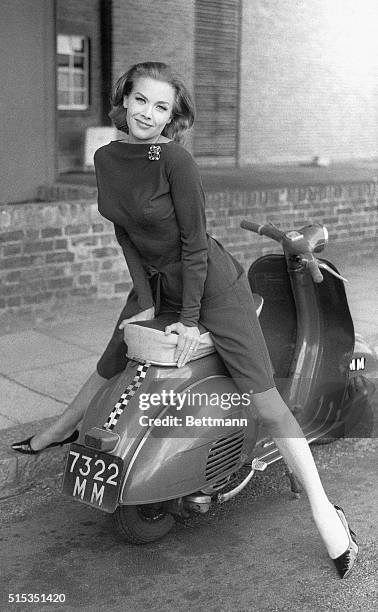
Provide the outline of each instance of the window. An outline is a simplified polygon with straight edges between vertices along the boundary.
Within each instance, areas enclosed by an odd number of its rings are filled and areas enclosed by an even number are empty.
[[[57,40],[58,82],[58,109],[67,110],[83,110],[88,108],[89,104],[89,49],[88,38],[82,36],[70,35],[58,35]]]

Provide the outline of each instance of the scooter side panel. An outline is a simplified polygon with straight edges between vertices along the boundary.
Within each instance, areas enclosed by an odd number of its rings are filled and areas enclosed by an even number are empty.
[[[169,406],[162,409],[158,416],[160,420],[152,419],[131,461],[125,477],[125,482],[120,498],[120,504],[132,504],[151,503],[163,500],[177,498],[210,486],[235,471],[246,461],[254,446],[257,436],[257,426],[255,420],[247,417],[243,404],[247,405],[247,400],[242,398],[230,377],[218,376],[195,383],[183,391],[185,402],[180,408]],[[149,416],[145,415],[146,423]]]
[[[170,403],[168,398],[165,404],[156,400],[166,392],[183,393],[195,388],[210,397],[213,392],[231,394],[237,391],[218,355],[213,354],[191,362],[182,368],[150,366],[143,382],[119,418],[113,430],[119,437],[119,443],[109,454],[122,458],[124,462],[123,479],[128,472],[122,503],[148,503],[152,495],[161,499],[181,496],[188,489],[193,493],[204,481],[204,467],[211,442],[226,434],[224,427],[205,424],[187,427],[185,421],[186,417],[200,415],[197,419],[208,416],[230,417],[229,410],[224,410],[219,406],[204,406],[198,411],[186,402],[182,407]],[[85,446],[85,434],[92,428],[102,428],[112,410],[135,375],[138,363],[130,361],[125,371],[108,382],[92,401],[84,417],[78,443]],[[238,459],[243,460],[247,448],[253,450],[255,432],[254,421],[244,442],[243,433],[243,451]],[[149,419],[171,417],[166,428],[158,428],[150,424]],[[174,417],[183,417],[183,425],[173,422]],[[235,416],[235,407],[231,407],[232,417],[237,418],[239,414]],[[132,489],[134,497],[128,499]],[[154,395],[153,402],[147,401]],[[234,427],[226,431],[235,431]]]
[[[146,427],[141,426],[139,419],[145,412],[146,396],[150,398],[155,394],[162,397],[164,391],[176,392],[194,382],[210,375],[226,375],[226,370],[218,355],[213,354],[196,361],[191,362],[181,369],[176,368],[155,366],[149,367],[144,381],[130,400],[122,414],[119,418],[113,431],[119,434],[121,440],[112,453],[126,459],[136,446]],[[93,427],[102,428],[111,412],[128,386],[133,380],[136,374],[139,363],[130,360],[125,370],[117,376],[112,378],[93,398],[84,416],[78,441],[79,444],[85,444],[85,434]],[[155,405],[147,402],[149,414],[157,416],[161,409],[160,401]]]
[[[248,278],[252,291],[262,296],[265,301],[259,319],[275,373],[276,383],[279,389],[280,382],[287,379],[296,344],[296,309],[284,255],[271,254],[259,258],[249,267]]]

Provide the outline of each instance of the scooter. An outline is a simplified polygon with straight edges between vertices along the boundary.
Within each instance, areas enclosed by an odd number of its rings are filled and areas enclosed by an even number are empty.
[[[62,489],[63,493],[78,501],[112,514],[120,534],[131,543],[144,544],[162,537],[171,530],[176,516],[187,517],[192,512],[206,513],[214,502],[222,503],[234,497],[249,483],[254,474],[280,459],[280,454],[273,441],[268,438],[249,409],[250,395],[240,393],[214,348],[209,333],[203,329],[199,348],[191,361],[179,369],[174,362],[175,334],[164,335],[165,320],[156,320],[127,325],[128,364],[124,371],[110,380],[93,399],[84,416],[78,441],[69,447]],[[370,410],[378,368],[377,355],[362,338],[356,338],[343,284],[345,280],[330,262],[316,257],[327,245],[328,233],[324,226],[316,224],[285,232],[270,224],[261,225],[243,220],[241,227],[281,243],[283,255],[271,254],[260,257],[249,267],[248,278],[274,369],[276,386],[298,420],[309,443],[328,441],[351,433]],[[288,472],[292,490],[297,497],[301,489],[293,474]]]

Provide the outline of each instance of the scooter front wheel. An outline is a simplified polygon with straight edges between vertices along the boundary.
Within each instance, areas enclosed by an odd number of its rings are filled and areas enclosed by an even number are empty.
[[[117,528],[124,539],[133,544],[146,544],[164,537],[172,528],[175,522],[174,517],[162,508],[162,504],[131,505],[123,505],[118,507],[113,516]]]

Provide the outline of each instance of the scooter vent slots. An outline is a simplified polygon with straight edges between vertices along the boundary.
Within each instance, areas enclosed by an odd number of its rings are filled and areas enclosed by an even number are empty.
[[[137,372],[131,383],[127,387],[114,407],[103,426],[103,428],[109,431],[113,430],[118,420],[129,402],[141,385],[146,376],[150,363],[138,364]]]
[[[244,430],[239,430],[228,436],[221,438],[214,443],[210,449],[208,456],[206,467],[206,480],[210,481],[219,477],[223,477],[226,472],[231,471],[237,467],[239,462],[242,451],[244,438]]]

